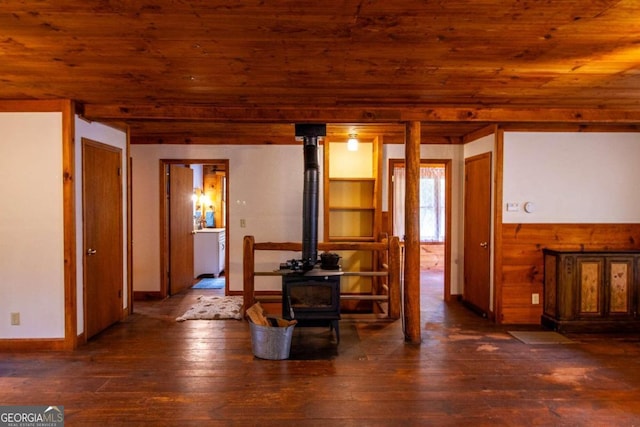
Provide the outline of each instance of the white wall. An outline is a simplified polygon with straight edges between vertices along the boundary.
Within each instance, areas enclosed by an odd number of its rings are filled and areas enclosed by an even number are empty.
[[[227,231],[229,235],[229,265],[227,271],[231,290],[242,291],[242,240],[245,235],[254,235],[257,242],[301,242],[302,231],[303,156],[301,144],[292,146],[238,145],[185,146],[173,145],[132,145],[134,210],[133,215],[133,248],[134,286],[136,291],[160,291],[159,176],[160,159],[229,159],[229,211],[230,223]],[[421,158],[452,159],[452,281],[452,294],[461,293],[463,244],[461,230],[462,212],[463,147],[454,145],[422,145]],[[280,263],[293,258],[299,258],[300,254],[289,252],[257,252],[256,269],[262,271],[276,270]],[[404,158],[404,144],[384,145],[382,193],[384,211],[388,209],[388,160],[392,158]],[[256,290],[268,290],[279,289],[280,283],[277,278],[256,277]],[[320,217],[317,233],[322,241],[323,225]],[[322,170],[322,146],[317,152]],[[240,228],[240,219],[246,219],[246,228]],[[321,196],[319,211],[321,216],[323,209]]]
[[[425,159],[434,159],[451,160],[451,170],[452,182],[446,185],[451,185],[452,191],[451,211],[452,215],[451,234],[450,238],[451,244],[451,294],[462,294],[463,266],[462,262],[463,252],[462,217],[463,213],[462,205],[463,199],[462,187],[464,175],[463,147],[459,145],[449,145],[423,144],[420,148],[420,158]],[[389,144],[384,146],[382,189],[382,202],[383,210],[388,211],[389,207],[389,191],[388,187],[389,173],[389,159],[404,159],[405,153],[404,144]]]
[[[0,317],[0,339],[37,338],[65,338],[63,189],[62,166],[62,112],[34,113],[0,113],[0,198],[5,202],[0,210]],[[126,133],[95,123],[91,123],[75,118],[76,246],[76,277],[78,334],[84,330],[82,263],[83,259],[82,206],[82,172],[81,137],[123,148],[123,223],[125,227],[123,249],[126,261],[126,165]],[[10,326],[10,313],[20,313],[20,326]],[[126,263],[123,269],[124,284],[123,293],[127,291]]]
[[[159,185],[159,158],[230,159],[230,222],[228,231],[230,235],[230,264],[228,270],[232,290],[242,290],[242,239],[244,235],[254,235],[257,241],[301,241],[302,168],[302,146],[160,146],[143,145],[131,147],[134,164],[134,286],[137,291],[158,291],[160,286]],[[608,222],[639,222],[633,212],[640,212],[640,201],[631,187],[638,177],[631,162],[626,159],[640,159],[640,146],[637,134],[602,134],[580,133],[574,134],[505,132],[504,201],[535,201],[537,213],[516,215],[503,211],[504,222],[542,222],[543,207],[559,204],[556,193],[570,194],[572,208],[588,201],[590,214],[582,220]],[[495,135],[489,135],[462,146],[425,144],[421,146],[421,158],[452,160],[452,288],[454,294],[462,293],[463,273],[463,205],[464,159],[494,150]],[[404,158],[404,144],[384,145],[382,196],[384,210],[388,210],[388,160]],[[292,253],[277,253],[269,255],[261,254],[255,268],[263,270],[275,269],[280,262],[299,256]],[[273,289],[268,278],[257,278],[256,289]],[[580,216],[564,209],[563,215],[576,223]],[[240,218],[246,219],[247,228],[239,228]],[[594,187],[596,196],[583,197]],[[598,205],[597,200],[606,200],[604,206]],[[558,223],[560,216],[555,214],[553,221]],[[323,234],[320,220],[319,237]],[[598,215],[594,215],[594,208],[599,208]],[[573,157],[571,161],[566,158],[570,153]],[[571,187],[583,189],[576,192]],[[321,148],[318,155],[322,162]],[[585,210],[582,204],[578,212]]]
[[[76,252],[77,266],[76,270],[77,282],[77,321],[78,333],[84,332],[84,301],[83,262],[84,258],[83,237],[83,230],[82,179],[82,137],[111,146],[122,149],[122,180],[123,210],[122,214],[123,234],[123,291],[122,295],[127,295],[128,289],[127,261],[128,257],[127,252],[128,247],[127,240],[127,183],[126,179],[128,167],[127,136],[126,132],[95,122],[89,122],[76,116],[75,121],[75,161],[76,191]],[[123,298],[123,308],[127,308],[127,298]]]
[[[160,279],[159,168],[161,159],[229,159],[228,185],[229,189],[229,223],[227,228],[229,261],[226,271],[231,291],[242,291],[242,244],[244,235],[254,235],[256,242],[300,242],[302,238],[302,201],[304,165],[302,144],[290,145],[199,145],[195,146],[175,145],[131,145],[133,163],[133,280],[135,291],[160,291]],[[299,258],[300,254],[289,252],[259,253],[256,260],[256,269],[267,271],[277,269],[280,263],[293,258]],[[275,289],[274,278],[256,278],[256,290]],[[322,221],[319,221],[318,235],[323,236]],[[317,151],[322,169],[322,148]],[[240,228],[240,219],[245,219],[246,227]],[[319,211],[323,211],[321,197]]]
[[[64,260],[62,150],[62,113],[57,112],[41,113],[0,113],[0,199],[2,203],[0,216],[0,339],[23,338],[64,338]],[[14,312],[20,313],[20,326],[10,326],[10,314]]]
[[[640,223],[640,193],[637,188],[640,181],[640,168],[637,163],[640,158],[640,133],[616,133],[504,132],[503,207],[503,223]],[[525,202],[532,202],[534,210],[531,214],[524,211]],[[516,211],[506,211],[507,203],[518,204]]]

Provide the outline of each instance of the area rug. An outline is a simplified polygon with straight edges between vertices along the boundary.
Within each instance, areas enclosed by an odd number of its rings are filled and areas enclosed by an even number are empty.
[[[243,301],[242,296],[198,296],[198,302],[186,311],[183,315],[175,319],[180,322],[187,320],[205,320],[242,319],[242,312],[241,312]]]
[[[508,331],[509,334],[520,341],[526,344],[572,344],[576,342],[556,332],[550,331]]]
[[[225,287],[225,277],[219,277],[217,278],[204,278],[200,280],[196,284],[192,286],[192,289],[221,289]]]

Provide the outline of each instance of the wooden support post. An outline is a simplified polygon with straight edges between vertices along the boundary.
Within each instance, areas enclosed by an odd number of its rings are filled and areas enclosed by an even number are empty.
[[[394,320],[400,318],[401,309],[400,286],[400,244],[398,236],[392,236],[389,238],[388,257],[388,273],[389,295],[389,317]]]
[[[420,142],[421,126],[419,121],[406,122],[405,149],[406,179],[405,200],[405,248],[404,271],[404,308],[405,330],[405,341],[417,344],[421,342],[420,297],[420,237],[419,214]]]
[[[255,279],[255,254],[254,249],[255,241],[254,236],[244,236],[243,245],[243,312],[244,312],[255,303],[255,297],[254,293],[255,285],[254,281]]]

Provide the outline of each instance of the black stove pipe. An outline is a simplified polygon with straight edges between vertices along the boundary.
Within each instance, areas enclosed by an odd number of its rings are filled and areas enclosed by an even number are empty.
[[[306,271],[310,270],[314,267],[318,260],[318,251],[317,247],[318,239],[318,216],[319,194],[319,180],[320,176],[317,149],[318,147],[318,136],[326,136],[326,125],[312,124],[295,124],[296,136],[303,138],[304,160],[303,214],[302,247],[302,269]]]
[[[317,156],[317,138],[311,137],[305,138],[304,149],[304,178],[303,201],[303,223],[302,254],[303,270],[307,271],[313,268],[318,259],[317,242],[317,225],[318,211],[319,189],[319,168]]]

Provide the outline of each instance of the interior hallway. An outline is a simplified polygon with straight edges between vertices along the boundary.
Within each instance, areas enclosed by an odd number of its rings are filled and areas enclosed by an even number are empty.
[[[419,347],[403,343],[402,322],[342,320],[340,346],[333,344],[327,328],[297,328],[294,335],[291,360],[273,361],[255,359],[252,354],[249,327],[245,321],[174,321],[204,290],[189,290],[163,301],[136,302],[135,313],[125,322],[115,325],[75,352],[0,353],[0,402],[4,405],[64,405],[66,426],[121,425],[184,426],[188,425],[289,426],[360,426],[429,425],[520,426],[524,425],[585,426],[639,425],[640,421],[640,335],[572,335],[575,345],[526,345],[506,333],[514,328],[498,326],[469,312],[457,302],[443,303],[441,285],[434,283],[437,271],[423,271],[421,318],[423,342]]]

